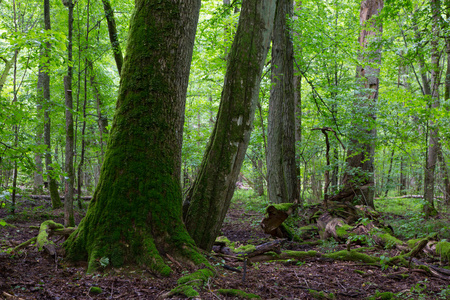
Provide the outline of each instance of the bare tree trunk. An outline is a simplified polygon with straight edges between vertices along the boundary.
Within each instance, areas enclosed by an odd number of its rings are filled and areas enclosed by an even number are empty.
[[[377,17],[381,11],[384,5],[383,0],[365,0],[361,2],[360,17],[360,22],[363,27],[360,34],[359,41],[361,47],[363,48],[361,56],[361,65],[357,69],[357,77],[361,85],[361,90],[356,100],[355,107],[359,111],[354,111],[355,115],[364,115],[366,120],[371,120],[370,124],[355,124],[348,150],[347,157],[347,162],[350,172],[347,171],[344,177],[344,184],[346,189],[354,190],[353,198],[358,196],[360,204],[364,204],[374,207],[374,187],[362,190],[358,186],[370,185],[374,185],[374,166],[373,161],[374,157],[376,133],[375,124],[375,108],[378,97],[379,81],[379,68],[373,68],[373,64],[380,65],[381,61],[381,46],[374,51],[368,50],[368,43],[372,41],[380,39],[382,32],[382,26],[381,21]]]
[[[292,17],[292,10],[293,4],[291,0],[278,0],[274,24],[274,29],[272,49],[272,87],[270,101],[269,101],[267,166],[268,172],[268,192],[270,201],[277,203],[293,202],[299,199],[295,150],[295,111],[293,73],[293,48],[291,31],[288,27],[288,18]]]
[[[73,113],[72,115],[73,107],[72,87],[73,69],[72,65],[73,59],[72,60],[73,26],[73,9],[74,5],[72,0],[70,0],[63,3],[68,7],[68,74],[64,77],[65,101],[66,110],[65,111],[66,125],[65,129],[66,133],[65,158],[65,170],[66,174],[65,183],[64,212],[64,225],[67,227],[72,227],[75,225],[73,211],[74,176],[73,164],[74,148],[74,142]]]
[[[42,102],[43,102],[42,92],[43,84],[43,78],[42,73],[43,75],[42,67],[39,67],[37,87],[37,92],[36,96],[37,102],[36,108],[37,112],[37,117],[38,123],[36,127],[36,134],[35,141],[36,145],[41,145],[43,138],[43,118],[42,114],[43,106]],[[43,193],[44,182],[43,177],[43,166],[42,157],[41,153],[37,152],[35,154],[35,160],[36,170],[34,173],[33,194],[39,194],[39,195]]]
[[[395,149],[394,147],[393,147],[391,152],[389,168],[386,181],[385,192],[384,197],[387,197],[389,190],[389,186],[391,179],[391,175],[393,164]]]
[[[237,31],[228,58],[228,65],[217,119],[198,174],[184,202],[184,218],[187,229],[200,248],[210,250],[221,227],[232,198],[235,188],[236,180],[240,170],[250,138],[258,95],[262,71],[269,46],[276,0],[243,0]]]
[[[438,131],[438,124],[433,120],[429,124],[430,132],[429,130],[428,152],[425,171],[424,182],[424,200],[429,203],[423,206],[426,217],[428,217],[437,213],[434,207],[434,195],[435,175],[435,171],[438,153],[439,144]],[[432,99],[431,108],[436,108],[440,106],[439,97],[439,69],[440,71],[439,62],[439,58],[440,54],[438,49],[439,37],[440,0],[431,0],[432,22],[431,56],[431,97]]]
[[[47,147],[45,154],[45,163],[46,167],[47,175],[48,186],[52,202],[52,208],[55,209],[62,207],[62,203],[59,196],[57,184],[56,180],[56,176],[53,172],[51,150],[52,152],[51,143],[51,130],[50,109],[49,109],[51,105],[50,100],[50,79],[49,72],[51,71],[45,68],[42,75],[43,77],[43,88],[44,110],[44,142]],[[45,30],[51,30],[50,19],[50,7],[49,0],[44,0],[44,26]],[[45,45],[44,55],[47,60],[51,59],[50,58],[50,49],[51,45],[48,41]]]

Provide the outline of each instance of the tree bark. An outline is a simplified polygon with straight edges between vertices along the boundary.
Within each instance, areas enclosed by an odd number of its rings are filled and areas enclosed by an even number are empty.
[[[42,143],[43,137],[43,99],[42,94],[43,82],[43,78],[42,73],[43,75],[42,67],[39,67],[38,75],[37,88],[36,103],[37,117],[38,123],[36,127],[36,133],[35,142],[39,147]],[[36,169],[34,173],[33,194],[42,194],[44,185],[43,174],[43,168],[42,155],[40,151],[35,153],[35,161]]]
[[[228,63],[217,120],[208,145],[197,177],[184,202],[184,218],[187,229],[199,247],[206,250],[210,250],[221,227],[235,189],[235,185],[245,154],[250,138],[259,90],[261,74],[267,54],[271,37],[276,0],[245,0],[242,4],[242,9],[236,34],[228,58]]]
[[[434,197],[435,171],[439,146],[438,129],[438,125],[435,120],[432,120],[429,125],[430,131],[429,130],[428,152],[424,177],[424,199],[427,203],[423,208],[427,218],[428,217],[436,213],[434,206]],[[437,108],[440,106],[439,99],[439,85],[440,81],[439,74],[440,67],[439,66],[439,61],[440,55],[438,47],[439,41],[440,0],[431,0],[432,24],[431,55],[431,78],[430,82],[431,90],[431,108]]]
[[[288,18],[292,17],[293,4],[291,0],[278,0],[274,24],[274,30],[272,48],[272,86],[271,95],[269,103],[267,156],[268,182],[268,193],[270,201],[276,203],[282,203],[293,202],[299,199],[297,183],[297,175],[295,151],[295,109],[293,73],[293,47],[291,30],[288,27]]]
[[[85,217],[64,245],[69,260],[89,260],[88,273],[98,268],[98,258],[107,257],[113,267],[131,263],[145,266],[155,272],[167,276],[171,273],[170,266],[164,262],[167,254],[185,264],[198,264],[207,262],[196,250],[194,241],[190,238],[182,221],[182,201],[180,181],[181,151],[185,105],[190,66],[201,0],[136,0],[128,38],[127,54],[123,66],[116,111],[98,185]]]
[[[354,198],[357,198],[359,203],[374,207],[374,188],[362,189],[358,189],[358,186],[374,185],[373,171],[374,173],[374,166],[373,161],[374,157],[376,133],[375,124],[375,108],[378,97],[379,79],[379,68],[373,68],[373,64],[379,65],[381,62],[381,45],[375,50],[369,50],[369,43],[375,43],[380,40],[382,33],[382,24],[378,17],[384,5],[383,0],[365,0],[361,2],[360,15],[360,22],[363,27],[360,34],[359,41],[362,51],[360,60],[362,64],[357,67],[357,78],[361,88],[354,105],[357,110],[353,111],[355,115],[363,115],[369,122],[354,124],[354,128],[349,145],[347,155],[347,163],[349,170],[346,171],[343,181],[346,189],[351,188],[355,190]]]
[[[73,108],[72,85],[73,70],[72,65],[73,61],[72,57],[73,25],[73,9],[74,5],[72,0],[70,0],[64,4],[66,4],[68,8],[68,74],[64,77],[65,99],[65,104],[66,108],[65,113],[66,124],[65,128],[66,134],[65,157],[65,185],[64,208],[64,225],[67,227],[72,227],[75,225],[73,211],[74,176],[73,164],[74,148],[74,139]]]
[[[109,0],[102,0],[103,5],[108,26],[108,29],[111,46],[113,51],[113,55],[115,60],[119,75],[120,77],[123,63],[123,56],[120,44],[118,37],[117,28],[114,16],[114,11],[111,6]]]
[[[57,184],[56,180],[56,176],[54,173],[52,165],[51,149],[51,128],[50,109],[49,109],[51,105],[50,100],[50,77],[48,68],[44,67],[42,76],[43,84],[43,97],[45,105],[44,106],[44,142],[47,147],[45,154],[45,162],[47,174],[48,187],[52,201],[52,208],[55,209],[62,207],[62,203],[59,196]],[[50,15],[50,7],[49,0],[44,0],[44,30],[51,30]],[[44,56],[46,61],[50,61],[50,50],[51,46],[49,42],[47,42],[44,47]]]

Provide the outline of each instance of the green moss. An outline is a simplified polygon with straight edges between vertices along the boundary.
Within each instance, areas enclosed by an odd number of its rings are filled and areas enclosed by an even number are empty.
[[[329,258],[331,258],[336,260],[349,261],[358,261],[366,263],[376,263],[380,260],[376,258],[362,253],[361,253],[351,250],[352,251],[342,250],[343,251],[339,251],[332,253],[325,254],[322,256]]]
[[[241,245],[240,247],[233,249],[233,252],[238,253],[245,253],[249,252],[248,253],[253,251],[257,249],[256,248],[254,245]]]
[[[407,241],[406,243],[407,243],[409,248],[413,249],[422,239],[418,238],[420,239],[412,239]]]
[[[390,292],[376,292],[374,295],[367,298],[365,299],[370,300],[385,300],[396,299],[396,295],[394,293]]]
[[[450,243],[445,240],[442,240],[436,244],[436,251],[443,259],[449,261],[450,263]]]
[[[365,275],[366,273],[364,271],[360,270],[354,270],[354,272],[360,275]]]
[[[57,223],[52,220],[48,220],[41,223],[38,236],[37,237],[37,243],[39,251],[42,251],[44,246],[49,245],[55,245],[54,242],[48,239],[50,229],[60,229],[65,227],[61,224]]]
[[[194,298],[199,296],[199,293],[190,285],[178,285],[178,286],[171,290],[169,294],[172,295],[182,295],[188,298]]]
[[[177,283],[179,284],[177,285],[189,284],[195,286],[202,286],[208,279],[214,275],[213,271],[209,269],[200,269],[188,275],[182,277],[178,279]]]
[[[375,250],[375,247],[359,247],[361,248],[357,248],[353,249],[353,251],[360,252],[371,251]]]
[[[224,296],[237,297],[240,299],[261,299],[261,297],[255,294],[243,292],[243,291],[235,289],[218,289],[217,292],[218,293]]]
[[[219,236],[216,238],[216,242],[217,242],[221,243],[219,242],[225,243],[225,245],[229,247],[231,243],[231,241],[225,236]]]
[[[388,249],[390,249],[398,245],[402,245],[403,243],[404,242],[396,238],[388,233],[383,233],[385,234],[381,234],[377,235],[378,237],[382,239],[382,240],[385,244],[385,248]]]
[[[347,224],[343,224],[342,226],[336,226],[336,234],[337,234],[339,238],[344,239],[348,237],[348,236],[352,236],[356,234],[347,232],[352,229],[354,227]]]
[[[298,204],[290,203],[281,203],[277,204],[273,204],[269,205],[272,206],[276,208],[278,210],[286,212],[287,211],[295,205],[297,205]]]
[[[317,255],[317,251],[313,251],[313,250],[305,252],[306,251],[295,251],[287,250],[282,253],[286,253],[289,257],[292,257],[298,259],[303,259],[309,257],[316,257]]]
[[[95,294],[100,294],[102,293],[102,289],[100,287],[92,286],[89,291],[90,293]]]

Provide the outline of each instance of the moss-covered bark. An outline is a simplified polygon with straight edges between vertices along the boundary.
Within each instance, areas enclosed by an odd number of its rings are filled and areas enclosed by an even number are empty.
[[[122,74],[116,112],[98,185],[86,215],[77,229],[64,244],[67,258],[74,261],[87,260],[89,264],[88,271],[95,271],[100,258],[107,257],[114,268],[127,263],[143,265],[163,275],[169,275],[172,269],[164,262],[166,253],[182,262],[196,264],[206,261],[197,251],[194,242],[189,236],[182,222],[181,210],[182,202],[180,182],[181,148],[183,123],[186,93],[194,40],[201,0],[174,1],[137,0],[131,20],[127,49]]]
[[[275,0],[247,0],[242,2],[242,9],[237,30],[228,59],[228,63],[217,120],[196,179],[185,201],[184,208],[185,224],[190,234],[200,248],[210,250],[220,229],[235,189],[235,183],[241,167],[249,141],[252,128],[256,103],[259,93],[259,85],[263,67],[268,50],[272,30],[275,7]]]

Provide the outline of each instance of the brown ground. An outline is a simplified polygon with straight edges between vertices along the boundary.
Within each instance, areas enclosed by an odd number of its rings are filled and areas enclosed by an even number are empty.
[[[398,293],[404,291],[402,299],[447,299],[438,295],[442,289],[449,288],[450,282],[415,271],[409,271],[403,268],[397,269],[390,268],[384,271],[379,267],[350,262],[333,261],[316,258],[309,258],[299,262],[295,261],[257,263],[247,267],[245,282],[243,278],[242,263],[231,259],[219,258],[210,262],[217,266],[217,275],[208,282],[200,293],[202,299],[238,299],[233,297],[226,297],[216,293],[217,289],[238,289],[259,295],[263,299],[314,299],[308,289],[335,293],[336,299],[363,299],[372,295],[377,291]],[[44,207],[36,207],[35,201],[26,201],[17,212],[18,217],[13,220],[8,218],[6,209],[0,209],[0,218],[17,227],[0,227],[0,299],[20,299],[8,298],[7,294],[26,299],[154,299],[175,287],[177,278],[186,273],[181,271],[169,278],[157,278],[148,272],[125,268],[118,270],[110,270],[104,274],[87,275],[83,266],[69,267],[63,262],[61,257],[51,258],[36,251],[35,247],[31,246],[19,254],[10,255],[4,252],[7,248],[15,246],[36,235],[38,230],[28,228],[32,225],[39,225],[43,220],[52,219],[62,223],[62,211],[50,212]],[[223,235],[236,244],[245,244],[252,243],[256,245],[271,240],[262,233],[258,225],[263,215],[252,212],[247,214],[240,204],[232,204],[222,230]],[[317,250],[322,252],[341,250],[343,246],[333,244],[318,246],[307,246],[294,243],[287,243],[283,247],[295,250]],[[91,286],[101,287],[103,291],[99,296],[88,293]],[[241,273],[228,270],[222,267],[222,263],[240,269]],[[394,274],[400,271],[407,271],[410,277],[404,278]],[[383,254],[395,255],[399,253],[387,253],[381,249],[371,254]],[[365,271],[364,275],[357,274],[355,270]]]

